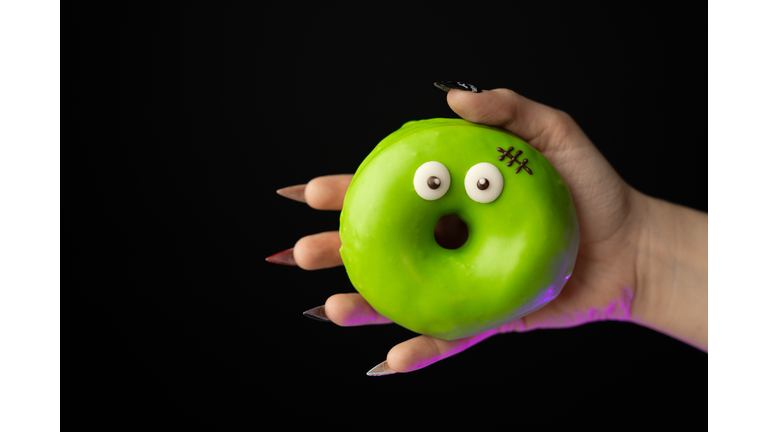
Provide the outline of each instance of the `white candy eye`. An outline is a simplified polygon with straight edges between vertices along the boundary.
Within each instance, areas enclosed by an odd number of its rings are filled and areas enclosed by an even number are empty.
[[[431,161],[423,164],[418,168],[414,176],[414,187],[418,195],[425,200],[435,200],[441,198],[448,190],[451,182],[449,173],[446,167],[441,162]]]
[[[465,179],[465,188],[468,195],[472,200],[481,203],[488,203],[494,201],[500,194],[503,188],[503,176],[497,167],[489,163],[479,163],[470,168],[467,173]]]

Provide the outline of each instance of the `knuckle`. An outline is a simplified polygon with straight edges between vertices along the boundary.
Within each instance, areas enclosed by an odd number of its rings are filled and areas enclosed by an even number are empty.
[[[574,132],[574,128],[576,124],[572,117],[564,111],[560,110],[555,110],[550,121],[548,129],[548,136],[555,141],[561,141],[563,140]]]
[[[560,123],[564,125],[569,125],[574,123],[574,121],[571,115],[564,111],[560,110],[555,110],[555,116],[557,123]]]
[[[473,119],[470,121],[477,123],[486,124],[495,123],[495,121],[499,115],[495,104],[488,100],[480,100],[475,103],[472,112],[471,110]]]
[[[492,91],[497,92],[504,96],[509,98],[513,98],[518,96],[518,93],[510,89],[504,88],[499,88]]]
[[[436,339],[432,337],[426,338],[428,347],[425,351],[428,353],[430,358],[434,359],[434,361],[442,359],[444,353],[438,344]]]

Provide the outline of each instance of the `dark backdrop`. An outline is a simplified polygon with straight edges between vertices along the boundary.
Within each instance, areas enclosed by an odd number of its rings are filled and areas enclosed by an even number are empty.
[[[331,294],[354,291],[343,268],[309,272],[264,262],[267,256],[290,247],[302,236],[338,228],[338,212],[320,212],[276,195],[275,190],[326,174],[351,173],[380,140],[409,120],[454,116],[434,80],[464,80],[485,89],[504,87],[570,113],[627,182],[644,193],[707,211],[704,16],[636,5],[618,11],[594,4],[566,6],[552,4],[526,9],[512,3],[504,9],[436,8],[425,14],[389,6],[368,10],[314,8],[310,6],[231,8],[221,6],[133,8],[118,14],[121,31],[118,92],[121,96],[116,143],[108,146],[123,169],[104,163],[98,177],[108,189],[98,199],[98,220],[106,221],[97,258],[105,275],[84,298],[100,324],[89,330],[98,348],[91,364],[110,376],[99,388],[103,393],[136,394],[119,405],[133,419],[162,412],[164,419],[196,419],[220,401],[255,420],[283,408],[302,414],[321,409],[331,418],[334,407],[374,413],[423,410],[454,414],[476,401],[497,412],[545,421],[604,422],[690,422],[692,416],[704,419],[707,355],[671,338],[631,324],[606,321],[566,330],[543,330],[495,337],[461,354],[414,373],[374,378],[364,372],[385,359],[389,349],[414,334],[395,325],[346,329],[308,319],[301,312],[322,304]],[[312,422],[298,413],[285,419]],[[681,403],[699,408],[680,410]]]

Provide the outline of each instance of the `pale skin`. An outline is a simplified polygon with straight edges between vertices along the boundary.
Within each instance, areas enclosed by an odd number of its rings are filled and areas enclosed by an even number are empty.
[[[507,89],[497,89],[478,93],[450,89],[446,99],[454,112],[468,121],[501,127],[517,135],[541,152],[559,171],[571,191],[578,215],[580,234],[579,252],[573,274],[559,296],[544,307],[522,318],[490,331],[459,340],[447,341],[424,335],[402,342],[391,349],[379,370],[385,373],[413,371],[460,352],[494,335],[544,328],[565,328],[602,320],[615,320],[632,322],[669,335],[704,351],[708,350],[708,214],[644,195],[626,184],[568,114],[530,100]],[[343,265],[339,252],[341,244],[338,231],[331,231],[300,238],[293,250],[296,264],[307,271]],[[336,294],[326,300],[324,312],[331,321],[340,326],[392,323],[389,319],[377,313],[360,294]],[[320,210],[341,210],[352,175],[332,175],[313,179],[306,186],[303,196],[310,207]]]

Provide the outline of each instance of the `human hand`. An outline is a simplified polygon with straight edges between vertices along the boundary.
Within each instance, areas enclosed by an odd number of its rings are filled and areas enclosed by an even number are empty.
[[[460,352],[493,335],[510,332],[521,332],[541,328],[564,328],[602,320],[630,321],[666,332],[700,347],[706,346],[706,279],[704,283],[704,336],[692,336],[689,328],[653,310],[660,304],[668,311],[673,303],[665,293],[643,288],[670,284],[665,279],[676,279],[676,268],[670,270],[665,265],[680,251],[681,247],[664,247],[660,238],[668,231],[679,231],[660,220],[686,220],[688,230],[701,231],[701,214],[650,198],[633,189],[622,180],[574,121],[565,113],[527,99],[509,90],[498,89],[477,93],[451,90],[446,97],[450,106],[459,116],[469,121],[503,128],[515,134],[542,153],[558,170],[571,192],[578,216],[580,232],[579,252],[572,276],[557,298],[533,313],[495,329],[466,338],[448,341],[421,334],[390,349],[387,360],[368,373],[374,375],[413,371]],[[293,248],[269,258],[275,262],[292,263],[306,270],[314,270],[342,265],[339,249],[341,245],[338,230],[304,237]],[[377,312],[357,293],[332,295],[324,305],[307,312],[308,316],[328,320],[342,326],[391,323],[388,319]],[[284,189],[278,192],[320,210],[341,210],[352,175],[335,175],[315,178],[307,184]],[[701,290],[687,290],[672,283],[675,293],[688,292],[688,297],[677,295],[676,301],[690,302],[691,296],[699,306],[690,308],[696,322],[701,323]],[[458,236],[460,225],[436,227],[447,237]],[[700,262],[692,264],[693,284],[701,285]]]

